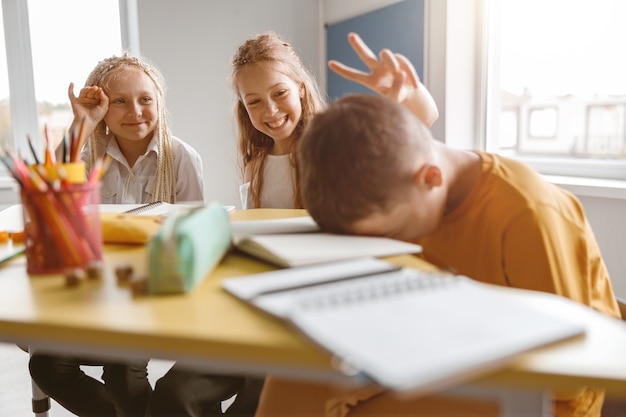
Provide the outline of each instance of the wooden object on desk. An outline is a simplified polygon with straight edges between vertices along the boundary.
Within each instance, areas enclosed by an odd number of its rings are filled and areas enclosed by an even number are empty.
[[[205,368],[213,371],[274,373],[289,377],[346,381],[333,367],[330,356],[284,325],[225,293],[220,287],[222,278],[271,270],[273,266],[236,253],[229,254],[212,274],[190,293],[183,295],[133,298],[128,286],[116,283],[115,269],[118,264],[128,264],[139,274],[146,271],[145,248],[107,245],[104,254],[105,267],[103,279],[88,282],[76,288],[65,288],[63,275],[29,277],[26,273],[24,256],[14,259],[0,266],[0,339],[5,342],[17,343],[57,351],[108,355],[114,358],[147,357],[174,359],[198,369]],[[608,395],[626,398],[626,329],[623,322],[602,315],[582,306],[561,305],[557,297],[546,294],[533,297],[533,302],[574,318],[587,326],[586,337],[523,354],[511,367],[478,379],[470,385],[541,389],[566,388],[588,385],[606,387]],[[305,211],[259,209],[230,212],[231,218],[242,219],[273,218],[304,215]],[[437,268],[413,256],[404,255],[386,259],[399,265],[432,270]]]

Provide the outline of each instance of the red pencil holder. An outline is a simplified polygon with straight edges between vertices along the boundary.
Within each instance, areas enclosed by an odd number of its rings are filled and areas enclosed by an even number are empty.
[[[93,184],[85,183],[67,185],[58,189],[50,188],[44,191],[21,188],[24,221],[25,249],[28,274],[52,274],[65,273],[71,268],[85,269],[92,264],[101,262],[103,245],[100,219],[98,206],[99,202],[99,183]]]

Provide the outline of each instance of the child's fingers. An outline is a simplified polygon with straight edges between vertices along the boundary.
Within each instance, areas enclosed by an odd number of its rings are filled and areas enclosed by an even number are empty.
[[[82,88],[80,92],[78,97],[74,96],[72,100],[71,98],[72,103],[88,107],[92,107],[102,105],[108,105],[108,98],[103,92],[102,88],[94,86],[90,86]]]
[[[89,86],[81,89],[80,93],[80,97],[88,98],[92,99],[97,98],[100,96],[102,90],[100,87],[94,86]]]
[[[369,75],[361,71],[353,68],[334,60],[328,62],[329,68],[336,73],[344,78],[354,82],[361,83],[365,82],[366,78]]]
[[[399,103],[403,102],[406,97],[405,83],[407,76],[404,72],[397,72],[393,78],[393,81],[391,86],[387,92],[385,96]]]
[[[401,71],[400,65],[394,54],[388,49],[383,49],[380,53],[380,59],[381,63],[387,67],[392,73],[396,73]]]
[[[108,107],[109,103],[109,99],[108,97],[102,88],[99,88],[98,97],[103,106],[104,106]]]
[[[348,36],[348,40],[351,45],[353,49],[362,61],[370,68],[378,63],[378,60],[376,56],[371,50],[363,41],[358,34],[354,33],[350,33]]]
[[[401,69],[404,73],[408,75],[408,80],[414,88],[419,88],[419,76],[416,71],[413,65],[407,57],[401,54],[396,53],[395,56],[399,64]]]
[[[74,93],[74,85],[72,82],[69,84],[68,91],[68,96],[70,100],[70,102],[73,102],[76,98],[75,94]]]

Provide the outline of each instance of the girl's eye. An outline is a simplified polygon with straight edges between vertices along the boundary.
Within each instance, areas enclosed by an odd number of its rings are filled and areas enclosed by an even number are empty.
[[[252,101],[248,101],[247,104],[248,106],[252,106],[257,104],[261,101],[259,100],[250,100]]]
[[[278,91],[276,94],[277,97],[280,97],[285,95],[286,93],[287,95],[288,90],[285,89]]]
[[[124,100],[122,99],[117,99],[113,100],[113,103],[116,104],[123,104],[124,102]]]
[[[152,98],[150,97],[144,97],[142,100],[143,103],[150,103],[152,102]]]

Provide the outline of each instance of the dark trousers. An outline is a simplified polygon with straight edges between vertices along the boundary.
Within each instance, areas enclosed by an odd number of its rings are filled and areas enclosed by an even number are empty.
[[[147,368],[148,360],[138,360],[125,363],[117,363],[81,358],[73,356],[57,356],[35,353],[30,358],[29,367],[32,378],[42,391],[68,410],[81,417],[144,417],[151,394],[152,389],[147,377]],[[80,369],[80,365],[94,365],[103,367],[102,379],[103,383],[87,375]]]
[[[155,385],[154,392],[149,403],[147,417],[202,417],[222,415],[221,402],[228,399],[237,394],[235,401],[223,414],[239,417],[253,417],[256,411],[264,381],[264,377],[226,375],[201,373],[186,369],[175,364]]]

